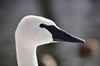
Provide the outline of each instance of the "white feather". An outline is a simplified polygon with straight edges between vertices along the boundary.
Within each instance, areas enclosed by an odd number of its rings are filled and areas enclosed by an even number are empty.
[[[18,25],[18,26],[15,33],[16,48],[17,58],[18,66],[38,66],[36,56],[36,49],[38,45],[46,44],[51,42],[53,41],[51,33],[47,30],[43,28],[39,28],[41,27],[39,26],[42,22],[43,23],[47,25],[53,25],[57,27],[58,28],[53,21],[50,20],[42,17],[31,15],[27,16],[25,16],[20,22]]]

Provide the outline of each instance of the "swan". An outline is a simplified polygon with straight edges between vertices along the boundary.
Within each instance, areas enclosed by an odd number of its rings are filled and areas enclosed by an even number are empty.
[[[37,61],[36,54],[36,50],[37,46],[50,43],[52,42],[61,41],[76,42],[80,43],[84,43],[86,41],[82,39],[81,39],[70,34],[59,28],[52,20],[39,16],[31,15],[27,15],[29,16],[26,16],[23,18],[22,19],[18,25],[16,30],[15,33],[16,50],[17,56],[17,60],[18,66],[38,66]]]

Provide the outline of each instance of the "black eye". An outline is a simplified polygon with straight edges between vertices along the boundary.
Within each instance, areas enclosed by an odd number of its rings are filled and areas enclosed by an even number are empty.
[[[42,28],[44,28],[48,25],[42,24],[40,24],[41,29]]]

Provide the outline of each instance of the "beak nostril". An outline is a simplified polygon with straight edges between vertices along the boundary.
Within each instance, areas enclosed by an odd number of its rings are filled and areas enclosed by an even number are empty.
[[[69,37],[71,36],[67,34],[65,36]]]
[[[60,33],[64,36],[68,37],[72,37],[70,35],[64,32]]]

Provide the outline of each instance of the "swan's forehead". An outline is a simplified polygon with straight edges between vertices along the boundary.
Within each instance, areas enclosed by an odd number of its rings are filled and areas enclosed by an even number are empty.
[[[25,19],[26,21],[31,23],[35,25],[45,24],[48,25],[52,25],[56,26],[56,25],[52,20],[48,19],[38,16],[28,15],[30,16],[26,16]]]
[[[55,27],[55,23],[52,21],[48,19],[49,20],[42,20],[44,21],[39,24],[43,24],[42,23],[44,24],[49,25],[54,25]]]
[[[35,22],[36,23],[39,25],[41,24],[52,25],[56,26],[56,24],[51,20],[41,17],[39,18],[37,18]]]

